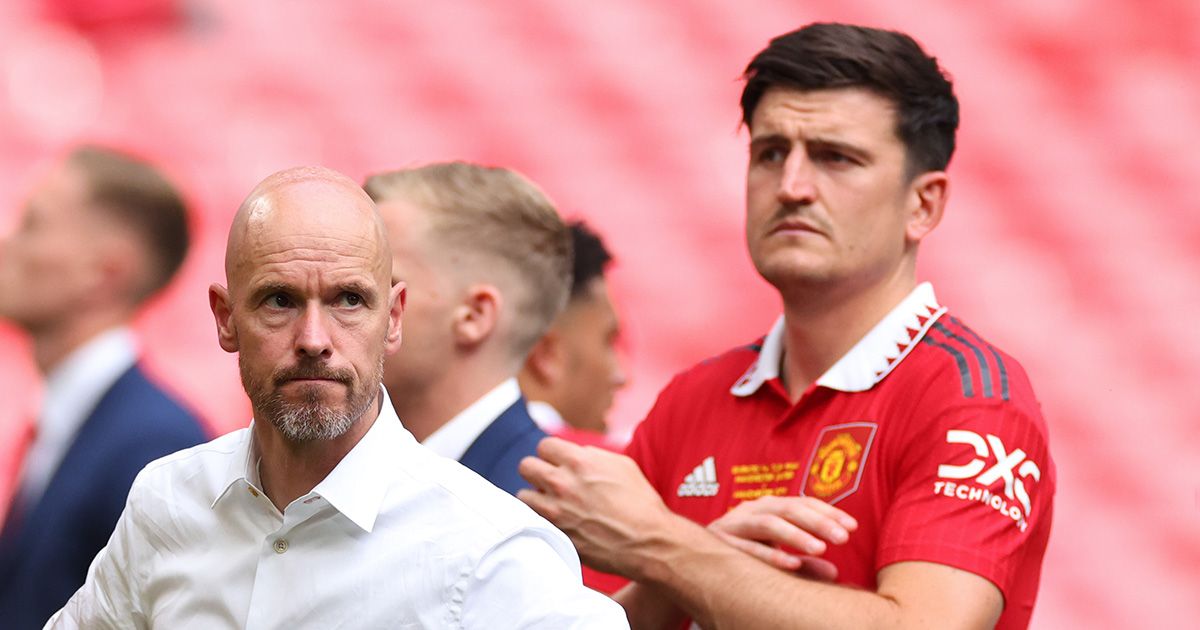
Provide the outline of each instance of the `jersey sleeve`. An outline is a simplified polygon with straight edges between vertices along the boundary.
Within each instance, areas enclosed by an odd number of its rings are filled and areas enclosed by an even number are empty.
[[[680,382],[681,376],[676,376],[660,393],[655,403],[645,418],[637,427],[630,441],[625,448],[625,454],[636,462],[644,475],[660,496],[669,496],[667,474],[665,458],[674,451],[668,440],[673,415],[678,412],[677,391],[681,386]]]
[[[1055,473],[1049,454],[1045,428],[1038,413],[1006,401],[975,402],[944,410],[932,422],[911,430],[911,438],[899,444],[894,473],[895,495],[880,532],[876,570],[899,561],[927,561],[952,566],[984,577],[996,585],[1008,599],[1029,554],[1043,554],[1052,516]]]

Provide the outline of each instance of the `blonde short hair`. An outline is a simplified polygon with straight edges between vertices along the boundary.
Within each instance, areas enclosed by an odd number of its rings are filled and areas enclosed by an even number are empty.
[[[367,178],[363,188],[377,204],[400,198],[426,211],[436,248],[479,256],[487,267],[498,265],[519,281],[515,303],[514,331],[511,346],[516,357],[524,357],[564,307],[570,291],[573,256],[570,233],[553,205],[534,183],[512,170],[459,162],[448,162],[376,174]]]

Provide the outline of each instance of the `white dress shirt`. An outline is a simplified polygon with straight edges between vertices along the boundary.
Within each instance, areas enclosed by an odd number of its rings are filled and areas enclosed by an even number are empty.
[[[67,356],[46,378],[41,409],[36,422],[36,436],[28,451],[22,467],[20,493],[27,505],[34,505],[44,492],[62,460],[73,443],[79,430],[105,394],[120,377],[134,365],[137,359],[137,345],[132,331],[126,327],[118,327],[99,334]]]
[[[547,402],[540,401],[528,400],[527,405],[530,416],[539,427],[548,434],[553,434],[563,429],[566,423],[557,409]]]
[[[629,628],[623,611],[615,602],[581,585],[579,560],[567,537],[515,499],[467,469],[420,446],[401,425],[385,393],[375,424],[322,482],[279,512],[261,491],[251,427],[150,463],[139,475],[112,538],[90,567],[86,582],[46,628],[355,628]]]
[[[519,399],[521,394],[517,380],[514,376],[504,381],[484,395],[426,438],[421,444],[443,457],[455,460],[461,460],[464,454],[488,426]]]

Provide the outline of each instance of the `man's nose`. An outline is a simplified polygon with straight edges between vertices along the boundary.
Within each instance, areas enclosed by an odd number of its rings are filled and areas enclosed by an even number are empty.
[[[300,328],[296,343],[297,353],[313,357],[329,356],[332,352],[327,315],[317,302],[309,302],[301,313]]]
[[[777,197],[780,203],[790,205],[806,205],[814,202],[816,198],[815,175],[815,166],[804,151],[797,150],[791,152],[784,163],[777,193]]]

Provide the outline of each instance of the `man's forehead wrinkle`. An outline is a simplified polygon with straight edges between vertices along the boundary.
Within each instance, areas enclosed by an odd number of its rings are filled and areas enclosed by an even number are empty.
[[[378,273],[390,279],[391,257],[386,228],[373,201],[357,183],[340,173],[319,167],[301,167],[274,174],[258,185],[240,206],[231,227],[226,259],[227,281],[232,285],[236,274],[252,264],[260,264],[274,253],[291,252],[293,256],[306,249],[304,256],[329,262],[342,255],[364,259],[361,266],[372,274]]]

